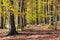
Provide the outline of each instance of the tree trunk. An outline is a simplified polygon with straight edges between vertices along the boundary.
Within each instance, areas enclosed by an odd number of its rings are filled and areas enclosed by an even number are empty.
[[[45,13],[46,11],[45,15],[48,16],[48,11],[49,13],[48,8],[48,0],[45,0],[47,4],[45,4]],[[47,16],[45,19],[45,24],[49,24],[49,18]]]
[[[24,18],[24,26],[26,26],[26,16],[25,18],[26,14],[25,13]]]
[[[21,25],[22,21],[20,16],[18,16],[18,25]]]
[[[23,17],[22,19],[21,17],[22,23],[21,31],[23,31],[24,27],[23,21]]]
[[[38,25],[39,24],[38,17],[38,0],[36,0],[36,24]]]
[[[56,7],[56,0],[54,2],[55,6],[54,4],[54,19],[55,23],[54,24],[55,30],[57,30],[57,18]]]
[[[24,13],[24,17],[22,17],[22,27],[24,28],[25,25],[26,27],[26,17],[25,16],[26,16],[24,4],[24,0],[22,0],[21,12],[23,12]]]
[[[14,35],[18,34],[15,27],[14,15],[15,14],[10,13],[10,24],[11,26],[10,31],[8,35]]]
[[[54,21],[52,16],[51,19],[51,25],[54,25]],[[53,9],[53,5],[51,5],[51,16],[53,15],[53,11],[52,13]],[[50,4],[53,4],[53,0],[52,3]]]
[[[3,14],[2,12],[1,14],[1,25],[0,29],[3,29],[4,23],[4,19],[2,14]],[[4,8],[5,7],[1,6],[2,11],[3,12]],[[1,1],[1,5],[3,5],[3,1]]]
[[[59,17],[57,13],[57,21],[59,21]]]
[[[4,20],[2,14],[1,17],[1,25],[0,29],[3,29],[4,25]]]
[[[24,14],[23,23],[24,21],[24,26],[26,26],[26,13],[25,12],[26,10],[24,4],[25,6],[24,1],[25,0],[22,0],[22,7]]]

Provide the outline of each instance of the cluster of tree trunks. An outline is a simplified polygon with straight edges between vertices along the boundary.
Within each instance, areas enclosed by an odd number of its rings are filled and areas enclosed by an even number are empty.
[[[23,29],[25,25],[26,27],[26,13],[25,12],[26,10],[24,4],[25,6],[24,1],[25,0],[22,0],[20,4],[19,2],[19,8],[21,5],[21,11],[20,12],[24,13],[24,16],[22,17],[18,16],[18,24],[22,24],[21,25]]]

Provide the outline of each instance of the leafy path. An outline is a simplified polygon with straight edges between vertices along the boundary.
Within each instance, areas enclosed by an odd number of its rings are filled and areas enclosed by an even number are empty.
[[[43,31],[39,30],[40,31],[36,30],[32,31],[34,30],[27,30],[29,31],[25,30],[23,32],[19,32],[18,31],[19,35],[9,36],[5,36],[8,32],[8,31],[4,29],[2,30],[1,28],[0,33],[0,40],[54,40],[52,39],[57,40],[59,40],[60,38],[60,32],[59,34],[60,31],[59,30],[57,31],[52,30],[54,31],[49,30],[51,31],[47,30],[49,31],[44,30],[46,31],[42,30]],[[48,33],[47,35],[48,31],[50,32],[54,32],[49,34]]]

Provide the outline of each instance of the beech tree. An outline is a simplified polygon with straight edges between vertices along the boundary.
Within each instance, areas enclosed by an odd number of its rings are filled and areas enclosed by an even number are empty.
[[[8,28],[10,28],[10,33],[9,31],[8,35],[14,35],[18,34],[16,30],[14,18],[14,12],[11,10],[9,10],[10,14],[10,25],[12,25]],[[10,0],[10,1],[13,6],[13,0]]]
[[[10,33],[9,31],[8,35],[14,35],[18,34],[16,30],[14,18],[14,14],[13,11],[10,10],[10,26],[11,24],[10,29]]]

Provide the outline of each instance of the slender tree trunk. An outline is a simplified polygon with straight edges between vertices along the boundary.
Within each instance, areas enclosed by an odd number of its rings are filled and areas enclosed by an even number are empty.
[[[3,29],[4,25],[4,20],[2,14],[1,17],[1,25],[0,29]]]
[[[59,17],[57,13],[57,21],[59,21]]]
[[[3,29],[4,25],[4,19],[2,14],[3,14],[2,12],[1,15],[1,25],[0,29]],[[0,6],[2,10],[1,11],[3,12],[4,8],[3,6]],[[3,1],[1,0],[0,4],[1,2],[1,5],[3,5]]]
[[[24,14],[24,19],[23,17],[24,25],[25,27],[26,25],[26,13],[25,12],[26,10],[24,4],[25,6],[24,1],[24,0],[22,2],[23,7],[22,5],[22,7]]]
[[[22,17],[18,16],[18,25],[22,24],[21,23],[21,18]]]
[[[24,16],[24,26],[28,25],[26,23],[26,13]]]
[[[56,0],[54,0],[54,5],[55,3],[54,8],[54,19],[55,23],[54,24],[55,30],[57,30],[57,18],[56,7]]]
[[[23,21],[23,17],[22,19],[21,17],[22,23],[21,31],[23,31],[24,27]]]
[[[21,22],[21,17],[22,16],[18,15],[18,26],[21,26],[22,20]],[[20,9],[20,7],[21,7],[21,2],[19,1],[18,5]],[[21,12],[19,8],[19,10],[17,11],[20,12]]]
[[[21,22],[22,28],[21,26],[21,30],[22,32],[25,25],[25,21],[26,23],[25,19],[25,15],[24,17],[21,17]],[[24,7],[24,0],[21,0],[21,11],[22,13],[25,12]],[[22,16],[23,16],[23,15],[22,14]]]
[[[51,25],[55,25],[54,24],[53,18],[55,17],[51,17]],[[53,5],[51,5],[51,16],[53,15],[53,11],[52,13],[53,9]],[[53,4],[53,0],[52,3],[50,4]]]
[[[45,3],[44,5],[44,15],[46,16],[47,9],[47,5]],[[47,18],[45,16],[44,20],[45,18],[45,24],[47,24]],[[46,0],[43,1],[45,2]]]
[[[24,6],[24,0],[22,0],[21,12],[23,13],[24,11],[23,12]],[[22,20],[22,28],[24,28],[23,21],[23,17],[21,18]]]
[[[48,16],[48,0],[45,0],[47,4],[45,6],[45,13],[46,11],[45,15]],[[49,24],[49,17],[46,17],[45,20],[45,24]]]
[[[36,0],[36,24],[38,25],[39,24],[38,17],[38,0]]]

